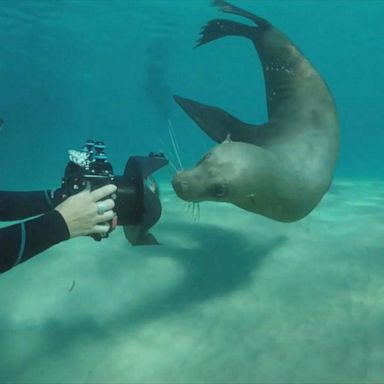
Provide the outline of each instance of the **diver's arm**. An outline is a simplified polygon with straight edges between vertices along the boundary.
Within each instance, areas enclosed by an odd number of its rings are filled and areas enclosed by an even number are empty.
[[[3,272],[18,264],[23,262],[56,244],[69,238],[69,231],[66,223],[62,215],[57,210],[52,210],[48,213],[31,220],[0,229],[0,272]]]
[[[0,220],[2,221],[17,220],[46,213],[58,205],[62,200],[59,193],[57,193],[58,190],[48,190],[44,191],[32,191],[24,192],[4,191],[0,191]]]
[[[111,194],[115,193],[117,188],[115,185],[106,185],[93,191],[87,189],[72,196],[65,200],[54,209],[45,214],[30,220],[0,229],[0,272],[3,272],[62,241],[73,237],[91,234],[104,234],[109,232],[111,228],[109,223],[115,216],[113,209],[115,205],[113,199],[108,198]],[[26,207],[22,212],[37,212]],[[5,208],[2,218],[8,214]],[[14,218],[15,210],[10,210]]]

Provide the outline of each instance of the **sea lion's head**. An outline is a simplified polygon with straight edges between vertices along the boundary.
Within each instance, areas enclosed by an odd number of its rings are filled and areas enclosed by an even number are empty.
[[[206,154],[200,160],[195,167],[178,172],[173,178],[172,183],[174,189],[179,198],[189,202],[216,201],[229,202],[238,205],[242,205],[242,202],[254,193],[254,179],[257,175],[258,169],[262,172],[262,168],[255,164],[255,153],[256,146],[245,143],[228,141],[214,147]],[[259,178],[262,179],[261,173]]]

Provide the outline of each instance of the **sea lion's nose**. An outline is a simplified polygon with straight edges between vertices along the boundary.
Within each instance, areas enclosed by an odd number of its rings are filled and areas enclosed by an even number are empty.
[[[172,185],[174,190],[179,197],[183,199],[184,197],[185,199],[185,193],[188,186],[188,183],[184,180],[181,179],[180,174],[181,173],[179,173],[175,175],[172,181]]]

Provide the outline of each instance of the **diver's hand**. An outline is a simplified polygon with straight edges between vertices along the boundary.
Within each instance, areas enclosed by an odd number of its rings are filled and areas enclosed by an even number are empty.
[[[109,184],[93,191],[92,192],[88,189],[70,197],[57,206],[55,209],[61,214],[65,221],[69,230],[70,238],[83,235],[96,234],[105,234],[110,230],[110,226],[107,222],[113,219],[114,215],[113,209],[115,205],[114,200],[110,198],[102,201],[104,213],[98,213],[98,209],[97,202],[114,193],[117,189],[116,185]]]

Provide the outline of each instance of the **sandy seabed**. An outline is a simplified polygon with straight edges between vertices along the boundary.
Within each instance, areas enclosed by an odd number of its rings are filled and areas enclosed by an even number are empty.
[[[163,246],[130,247],[119,228],[108,239],[98,243],[89,238],[81,238],[63,243],[0,276],[0,383],[350,383],[380,383],[384,379],[384,183],[377,181],[337,180],[318,208],[305,219],[293,224],[278,223],[225,204],[204,203],[200,205],[200,218],[196,218],[166,185],[163,189],[163,216],[153,231]]]

